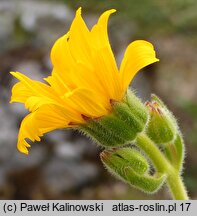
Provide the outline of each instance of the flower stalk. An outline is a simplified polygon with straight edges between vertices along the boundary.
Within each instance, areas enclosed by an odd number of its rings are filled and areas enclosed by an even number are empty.
[[[189,198],[183,182],[179,172],[176,168],[172,166],[165,156],[154,143],[150,139],[148,136],[142,133],[143,134],[140,134],[136,140],[136,144],[143,150],[152,162],[158,171],[166,173],[167,176],[166,181],[172,196],[175,200],[188,200]]]
[[[184,184],[182,179],[179,173],[175,170],[174,172],[170,172],[168,175],[167,180],[167,184],[169,188],[170,192],[172,195],[173,199],[178,200],[188,200],[189,198],[187,192],[187,191]]]

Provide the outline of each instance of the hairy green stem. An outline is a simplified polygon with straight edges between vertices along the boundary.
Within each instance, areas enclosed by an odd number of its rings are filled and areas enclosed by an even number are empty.
[[[167,174],[167,184],[169,188],[173,198],[177,200],[187,200],[189,199],[184,185],[178,171],[172,166],[161,151],[147,135],[143,133],[142,133],[137,136],[136,140],[137,146],[138,146],[145,152],[152,162],[158,172],[165,173]]]
[[[180,200],[188,200],[189,198],[183,182],[181,178],[181,177],[177,171],[174,173],[170,173],[168,176],[167,180],[167,184],[172,195],[173,199]]]

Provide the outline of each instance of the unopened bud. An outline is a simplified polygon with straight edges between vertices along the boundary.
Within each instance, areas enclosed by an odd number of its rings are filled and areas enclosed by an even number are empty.
[[[164,174],[156,174],[152,176],[148,174],[149,165],[147,161],[143,155],[140,152],[133,148],[123,148],[119,149],[113,149],[109,151],[103,151],[101,154],[101,159],[104,165],[108,170],[110,172],[117,177],[124,181],[125,181],[132,186],[137,188],[145,192],[149,193],[153,193],[157,191],[162,185],[166,179],[166,175]]]
[[[100,156],[102,161],[108,170],[116,175],[120,176],[126,180],[125,171],[124,169],[127,167],[132,167],[132,168],[136,173],[140,174],[144,174],[148,170],[149,166],[147,160],[141,154],[141,153],[133,148],[119,148],[121,149],[117,149],[107,150],[103,151]]]
[[[145,106],[146,105],[149,108],[150,118],[149,122],[147,126],[146,131],[147,135],[157,144],[162,144],[170,142],[172,142],[175,138],[177,134],[177,125],[175,120],[173,116],[161,100],[154,95],[151,102],[146,102]]]

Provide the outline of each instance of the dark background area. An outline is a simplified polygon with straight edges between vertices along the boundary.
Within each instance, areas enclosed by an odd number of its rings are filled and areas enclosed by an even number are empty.
[[[22,119],[27,113],[22,104],[9,104],[11,93],[11,88],[16,81],[8,72],[13,71],[20,71],[33,79],[40,80],[50,74],[52,68],[49,57],[51,48],[56,39],[68,30],[78,7],[82,5],[84,18],[90,28],[96,22],[100,14],[109,8],[114,8],[118,11],[110,17],[109,28],[110,41],[118,63],[120,63],[125,49],[130,42],[137,39],[146,39],[154,44],[160,62],[146,68],[137,75],[131,85],[144,102],[149,99],[152,91],[162,98],[178,119],[186,144],[186,157],[183,176],[191,198],[197,199],[197,60],[197,12],[197,0],[167,0],[163,1],[151,0],[85,0],[81,1],[71,0],[0,0],[0,199],[7,199],[171,199],[165,187],[155,195],[147,195],[134,189],[114,178],[103,168],[99,158],[100,148],[83,136],[72,130],[54,131],[44,136],[41,142],[32,145],[29,156],[23,155],[17,151],[16,147],[18,128]]]

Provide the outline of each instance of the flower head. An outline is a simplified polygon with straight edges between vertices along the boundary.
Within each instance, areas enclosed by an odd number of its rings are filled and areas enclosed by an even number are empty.
[[[23,120],[20,127],[17,146],[20,151],[26,154],[28,153],[27,147],[31,147],[25,139],[40,141],[40,137],[45,133],[60,128],[76,127],[82,124],[86,124],[86,117],[94,119],[109,114],[112,109],[111,101],[121,101],[132,79],[139,70],[148,65],[158,61],[155,56],[155,52],[151,43],[141,40],[134,41],[128,46],[121,64],[120,69],[118,69],[113,53],[110,46],[107,31],[107,26],[109,15],[115,12],[115,10],[109,10],[103,13],[96,24],[89,30],[81,16],[81,8],[79,8],[71,25],[69,32],[58,39],[53,46],[51,53],[51,59],[53,66],[52,75],[44,79],[48,83],[43,83],[36,81],[30,79],[24,75],[18,72],[12,72],[10,73],[20,81],[13,86],[12,93],[11,102],[17,102],[24,103],[26,108],[31,112]]]

